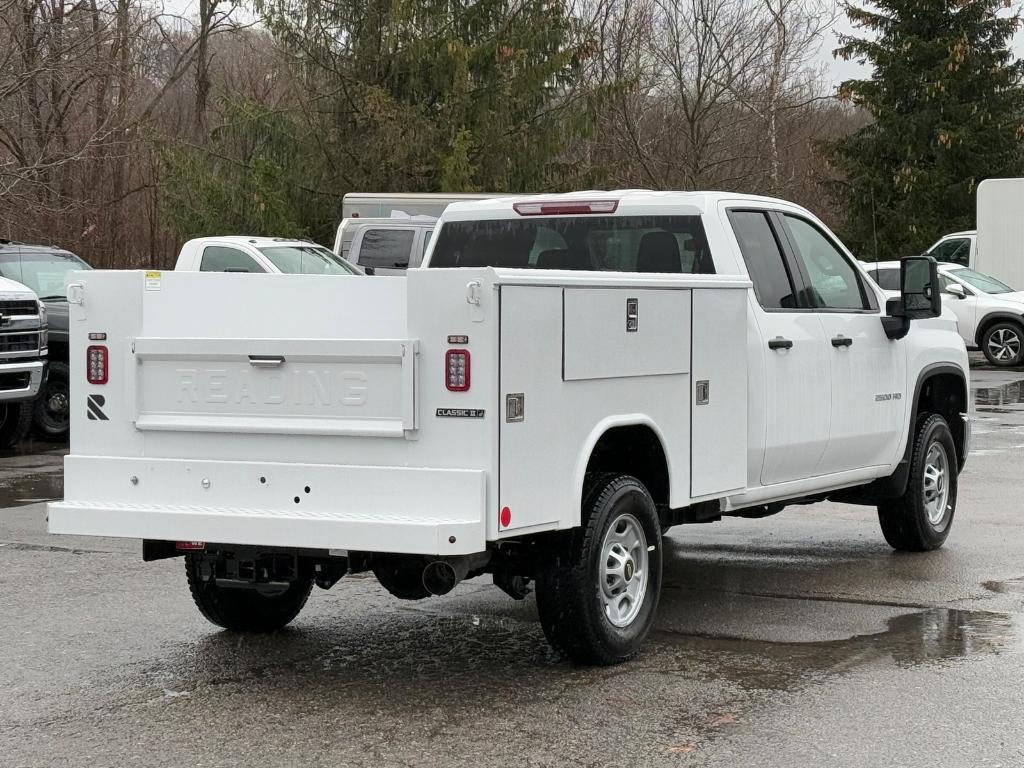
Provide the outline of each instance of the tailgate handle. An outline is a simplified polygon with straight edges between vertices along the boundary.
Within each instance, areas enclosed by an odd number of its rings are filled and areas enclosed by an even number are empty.
[[[284,356],[264,356],[248,355],[251,366],[263,368],[274,368],[279,367],[285,363],[285,359]]]

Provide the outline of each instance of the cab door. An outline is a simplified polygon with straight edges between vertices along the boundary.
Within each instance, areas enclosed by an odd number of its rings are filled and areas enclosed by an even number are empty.
[[[728,217],[754,290],[750,305],[752,321],[747,342],[749,370],[748,403],[748,487],[765,486],[814,476],[828,444],[832,399],[827,342],[819,315],[803,308],[793,269],[784,250],[780,221],[774,212],[758,209],[730,208]]]
[[[777,216],[800,281],[808,312],[817,316],[823,328],[827,363],[830,373],[829,441],[815,474],[823,475],[889,464],[894,460],[904,431],[906,406],[909,398],[906,392],[906,348],[904,342],[887,338],[881,323],[882,310],[879,299],[847,253],[817,222],[796,213],[780,212]]]

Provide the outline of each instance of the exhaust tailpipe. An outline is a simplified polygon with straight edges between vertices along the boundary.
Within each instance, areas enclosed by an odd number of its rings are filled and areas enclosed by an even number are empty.
[[[490,561],[491,555],[489,551],[469,555],[452,557],[434,560],[428,563],[423,571],[422,578],[423,587],[432,595],[440,596],[448,593],[471,572],[483,568]]]

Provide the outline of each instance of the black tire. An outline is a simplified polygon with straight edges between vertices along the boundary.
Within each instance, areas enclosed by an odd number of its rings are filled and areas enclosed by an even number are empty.
[[[652,625],[660,593],[662,574],[662,545],[660,524],[654,503],[645,487],[635,478],[627,475],[599,474],[588,478],[584,490],[581,527],[572,531],[565,542],[547,557],[538,574],[537,599],[539,616],[546,637],[555,648],[575,662],[583,664],[612,665],[628,660],[637,654]],[[613,525],[624,519],[623,515],[631,516],[642,527],[647,551],[647,576],[643,598],[637,600],[638,610],[627,626],[615,626],[606,614],[604,600],[603,567],[605,539]]]
[[[48,368],[47,378],[35,403],[33,418],[35,433],[45,440],[57,442],[66,440],[70,430],[70,405],[69,370],[68,365],[62,362],[50,362]]]
[[[981,349],[990,364],[1000,367],[1008,367],[1020,365],[1024,356],[1024,328],[1018,323],[1011,321],[1001,321],[995,323],[984,331],[981,341]]]
[[[15,403],[0,403],[0,449],[7,449],[15,447],[18,443],[28,435],[31,426],[33,409],[31,402],[19,402]]]
[[[213,579],[204,581],[202,577],[201,564],[204,555],[200,553],[187,553],[185,557],[186,573],[191,594],[195,603],[204,617],[212,623],[225,629],[238,632],[264,633],[280,629],[292,621],[299,613],[307,601],[313,585],[313,575],[299,576],[284,593],[272,596],[262,595],[254,589],[230,587],[219,588]]]
[[[878,514],[884,538],[895,550],[918,552],[930,551],[941,547],[950,532],[955,512],[958,485],[957,472],[958,463],[955,444],[949,426],[943,417],[937,414],[926,414],[918,421],[914,434],[910,470],[906,490],[901,498],[884,501],[878,505]],[[944,458],[945,466],[943,477],[947,495],[945,507],[938,517],[939,500],[931,506],[933,514],[929,515],[928,493],[926,487],[926,473],[929,467],[929,457],[934,445],[938,446],[936,456],[940,450]]]
[[[404,600],[417,600],[429,597],[430,593],[424,585],[422,576],[425,564],[422,559],[404,556],[396,556],[378,555],[373,558],[372,570],[379,583],[394,597]]]

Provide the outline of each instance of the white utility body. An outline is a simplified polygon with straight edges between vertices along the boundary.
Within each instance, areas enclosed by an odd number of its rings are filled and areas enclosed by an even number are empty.
[[[488,572],[507,593],[522,598],[534,579],[542,622],[551,642],[576,659],[609,664],[634,654],[652,622],[661,580],[661,528],[733,515],[761,517],[795,504],[830,498],[877,505],[886,539],[897,548],[932,549],[946,538],[955,505],[956,477],[967,452],[967,358],[954,324],[916,301],[937,286],[933,260],[909,259],[903,297],[885,312],[885,297],[828,230],[804,209],[782,201],[729,194],[620,191],[459,203],[444,211],[423,266],[402,278],[118,272],[77,273],[71,286],[73,419],[63,501],[49,505],[51,533],[143,538],[147,560],[184,553],[192,594],[208,619],[231,629],[269,629],[292,620],[314,583],[327,588],[345,573],[369,569],[399,598],[443,594],[464,577]],[[105,348],[110,370],[86,380],[96,346]]]

